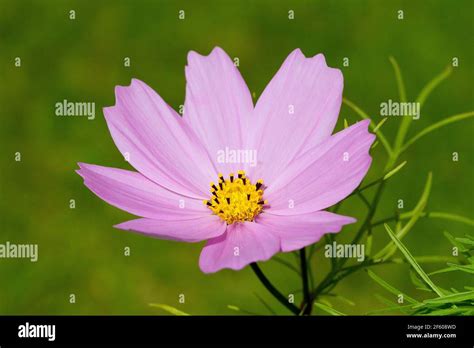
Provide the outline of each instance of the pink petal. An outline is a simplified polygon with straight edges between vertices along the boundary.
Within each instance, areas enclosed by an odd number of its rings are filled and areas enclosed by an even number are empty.
[[[316,242],[325,234],[339,232],[344,225],[356,222],[355,218],[340,215],[324,211],[320,211],[311,213],[298,215],[278,216],[280,215],[263,214],[259,215],[256,223],[266,227],[279,237],[281,241],[281,251],[286,252],[300,249]]]
[[[105,117],[115,143],[124,156],[129,158],[129,162],[142,174],[158,184],[180,194],[195,198],[206,198],[209,193],[208,188],[211,181],[215,180],[217,173],[204,148],[183,118],[178,115],[172,108],[168,106],[156,92],[144,83],[133,78],[131,85],[127,87],[117,86],[115,91],[116,97],[116,106],[104,108]]]
[[[343,77],[340,70],[327,67],[323,54],[307,59],[298,48],[291,53],[263,92],[256,105],[253,116],[252,125],[249,129],[253,133],[249,147],[258,149],[258,164],[255,170],[253,178],[263,178],[267,184],[278,176],[281,172],[298,154],[320,143],[331,135],[337,120],[341,104],[343,85]]]
[[[93,192],[102,199],[108,203],[132,214],[149,218],[164,219],[187,219],[194,218],[198,216],[207,216],[211,215],[210,210],[205,207],[202,201],[183,196],[168,190],[156,184],[139,173],[120,169],[105,167],[82,163],[79,163],[80,168],[77,172],[84,178],[85,185]]]
[[[209,240],[201,253],[199,264],[202,271],[206,273],[212,273],[220,270],[226,268],[237,270],[241,269],[250,263],[254,262],[267,260],[279,251],[279,247],[280,243],[279,238],[268,229],[266,227],[253,222],[246,222],[244,223],[235,223],[228,226],[225,234],[216,238]]]
[[[216,237],[223,234],[226,229],[226,224],[217,216],[212,215],[185,220],[159,220],[143,218],[129,221],[113,226],[120,229],[142,233],[149,236],[161,239],[188,242],[196,242]]]
[[[218,153],[226,148],[237,150],[242,150],[247,132],[247,124],[253,109],[253,102],[249,91],[241,75],[228,55],[221,48],[216,47],[207,57],[192,51],[188,54],[188,65],[186,69],[186,93],[184,117],[198,135],[199,139],[206,145],[210,156],[220,172],[227,174],[231,171],[242,169],[242,165],[230,163],[218,163]]]
[[[365,120],[357,123],[332,136],[321,144],[309,150],[297,158],[265,191],[265,197],[268,201],[270,206],[267,212],[272,214],[283,215],[301,214],[321,210],[333,205],[348,196],[360,183],[366,174],[371,164],[371,158],[368,152],[376,136],[368,132],[369,121]]]

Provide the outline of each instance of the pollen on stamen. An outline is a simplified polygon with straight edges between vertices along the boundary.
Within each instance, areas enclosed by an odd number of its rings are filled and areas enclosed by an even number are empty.
[[[254,186],[251,181],[245,174],[244,170],[239,170],[236,177],[232,172],[227,180],[220,172],[218,175],[218,184],[211,182],[210,185],[211,199],[203,201],[206,206],[228,224],[236,222],[253,221],[258,214],[260,214],[268,203],[263,197],[263,180],[258,180]]]

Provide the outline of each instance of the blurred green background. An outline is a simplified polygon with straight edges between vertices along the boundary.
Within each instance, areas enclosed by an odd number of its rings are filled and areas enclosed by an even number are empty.
[[[114,145],[101,112],[102,106],[114,105],[114,85],[128,85],[132,76],[146,81],[176,110],[184,100],[186,54],[190,49],[207,55],[214,46],[221,46],[232,57],[240,57],[240,69],[250,88],[258,96],[290,51],[299,46],[308,57],[323,52],[329,65],[342,69],[345,81],[344,96],[358,104],[378,122],[380,102],[397,98],[396,84],[388,58],[391,54],[398,60],[406,83],[409,99],[413,100],[424,85],[458,56],[459,65],[448,80],[435,90],[423,109],[420,120],[412,122],[409,137],[425,127],[450,115],[473,110],[474,53],[473,46],[473,1],[198,1],[0,1],[0,95],[1,115],[0,146],[1,150],[0,243],[39,243],[39,261],[0,259],[0,314],[164,314],[160,310],[149,307],[149,303],[165,303],[192,314],[236,314],[226,306],[235,305],[252,312],[267,313],[255,293],[267,300],[278,313],[287,313],[265,290],[248,267],[240,272],[226,270],[210,275],[201,274],[197,262],[202,245],[162,241],[114,229],[112,225],[131,219],[130,215],[110,206],[92,194],[74,171],[79,161],[115,167],[130,168]],[[376,218],[393,215],[398,198],[405,200],[405,210],[412,209],[420,195],[428,172],[433,171],[433,188],[427,209],[451,212],[472,218],[474,190],[472,183],[474,172],[473,119],[447,127],[420,140],[401,158],[409,163],[387,186]],[[443,220],[421,219],[404,241],[414,255],[450,255],[451,246],[442,235],[444,229],[457,236],[473,232],[469,226]],[[355,306],[334,301],[335,308],[358,315],[385,306],[374,297],[375,293],[387,294],[362,271],[347,279],[334,290],[355,302]],[[55,116],[55,103],[63,100],[96,102],[96,119]],[[377,267],[377,273],[414,297],[424,296],[411,285],[407,265],[390,265]],[[300,287],[300,278],[273,260],[261,267],[281,290],[288,293]],[[374,149],[374,161],[366,182],[380,177],[386,160],[381,145]],[[455,273],[436,277],[442,286],[462,286],[473,281]],[[366,209],[353,197],[339,212],[363,219]],[[328,270],[328,261],[319,251],[312,264],[317,282]],[[392,141],[401,119],[392,117],[382,128]],[[380,227],[375,232],[375,251],[388,241],[387,234]],[[353,124],[359,118],[344,105],[338,125],[341,129],[343,117]],[[338,238],[342,242],[350,240],[357,226],[344,228]],[[124,67],[124,57],[131,57],[131,67]],[[459,152],[459,162],[452,162],[452,152]],[[76,209],[69,209],[69,199],[76,199]],[[69,304],[69,294],[76,294],[76,304]],[[397,10],[404,10],[404,20],[397,19]],[[185,305],[178,302],[178,294],[185,294]],[[185,20],[178,20],[179,10],[185,10]],[[350,66],[343,67],[343,57],[350,58]],[[124,247],[131,247],[131,256],[124,256]],[[15,152],[21,152],[21,163],[14,160]],[[69,10],[75,10],[76,20],[69,19]],[[442,268],[440,264],[426,266],[427,270]],[[288,20],[289,10],[294,10],[295,20]],[[15,57],[21,57],[21,67],[15,67]],[[282,255],[287,260],[294,262],[293,255]]]

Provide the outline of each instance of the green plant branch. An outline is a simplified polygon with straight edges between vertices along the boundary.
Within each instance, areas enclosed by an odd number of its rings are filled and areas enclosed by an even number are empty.
[[[314,302],[320,297],[331,293],[332,289],[343,279],[357,271],[378,265],[408,263],[412,266],[423,280],[441,297],[451,292],[435,286],[417,263],[456,261],[452,257],[428,256],[412,257],[403,245],[400,240],[413,226],[420,217],[445,219],[464,223],[474,227],[474,220],[460,215],[442,212],[424,212],[431,186],[431,173],[429,174],[425,188],[416,207],[411,211],[381,219],[377,221],[373,221],[386,181],[406,165],[406,161],[396,166],[395,165],[400,155],[421,138],[439,128],[474,116],[474,111],[454,115],[425,128],[409,140],[405,142],[412,119],[408,117],[403,117],[392,146],[380,129],[388,119],[383,119],[375,125],[366,112],[350,100],[343,98],[343,102],[361,118],[370,120],[370,127],[387,152],[388,157],[382,177],[368,184],[360,186],[348,196],[357,195],[368,208],[367,214],[351,243],[356,244],[363,238],[364,232],[368,231],[367,243],[372,244],[372,228],[390,221],[397,221],[395,233],[385,226],[392,240],[382,251],[384,255],[382,259],[370,256],[370,251],[367,252],[365,261],[358,264],[346,266],[347,258],[339,260],[331,259],[331,268],[319,284],[313,288],[311,273],[310,261],[315,252],[323,245],[314,244],[310,247],[308,257],[304,248],[299,252],[301,271],[296,270],[302,277],[302,290],[304,301],[300,310],[295,306],[290,304],[285,297],[278,292],[265,277],[256,264],[252,264],[252,268],[267,289],[294,314],[310,314],[312,305],[320,308],[333,315],[341,315],[341,313],[324,304]],[[453,68],[449,67],[426,84],[417,97],[416,101],[422,106],[433,90],[451,74]],[[407,102],[406,91],[399,65],[394,58],[390,57],[390,62],[394,71],[400,102]],[[366,198],[362,191],[375,186],[377,187],[375,194],[371,202]],[[392,255],[397,248],[401,250],[406,259],[394,258]],[[338,211],[344,200],[329,209],[334,213]],[[326,243],[334,241],[334,235],[325,235]],[[376,278],[386,287],[391,287],[372,273],[372,278]],[[409,219],[408,223],[403,226],[401,221]],[[456,266],[463,267],[462,265],[451,263]]]
[[[309,279],[309,281],[310,293],[314,287],[314,282],[312,270],[311,263],[309,261],[310,259],[308,255],[307,260],[308,273]]]
[[[412,117],[403,117],[399,128],[396,135],[394,144],[393,149],[393,162],[395,161],[399,154],[410,125],[412,120]],[[394,57],[389,57],[390,62],[394,71],[398,89],[400,102],[406,102],[407,100],[406,91],[401,72],[398,63]],[[389,166],[391,166],[391,162],[389,162]]]
[[[303,314],[306,315],[310,314],[312,309],[312,302],[310,297],[310,293],[308,279],[308,271],[306,253],[305,248],[300,249],[300,260],[302,280],[302,286],[304,298],[304,309]]]
[[[358,195],[369,208],[366,218],[358,230],[352,243],[357,243],[362,237],[365,231],[370,231],[374,227],[389,221],[397,221],[397,235],[393,234],[391,242],[400,248],[398,237],[403,237],[413,225],[419,217],[441,218],[461,222],[473,226],[474,221],[468,218],[454,214],[439,212],[424,212],[431,184],[431,173],[429,174],[425,189],[419,202],[413,211],[401,214],[398,213],[391,217],[372,222],[376,208],[380,199],[385,181],[403,167],[406,162],[404,162],[393,169],[401,153],[422,137],[437,129],[449,124],[474,116],[474,111],[455,115],[426,128],[405,143],[404,142],[410,126],[412,119],[407,117],[403,119],[397,133],[392,147],[380,131],[380,127],[384,124],[385,119],[374,126],[371,122],[371,127],[377,134],[380,141],[384,146],[389,156],[385,169],[386,175],[364,186],[358,188],[350,195]],[[418,265],[418,262],[438,262],[449,260],[438,256],[409,257],[405,260],[388,256],[385,260],[377,260],[368,257],[363,263],[344,267],[347,258],[335,263],[331,258],[331,269],[319,284],[312,292],[312,300],[315,301],[320,296],[328,293],[344,278],[361,269],[384,264],[409,262],[420,275],[439,296],[443,291],[434,285]],[[451,68],[449,67],[424,86],[416,101],[423,105],[431,92],[451,73]],[[402,76],[399,66],[394,58],[390,56],[390,61],[394,70],[400,101],[406,102],[407,98]],[[357,113],[362,119],[370,119],[368,115],[354,103],[344,98],[343,102]],[[361,193],[363,190],[378,185],[372,204],[370,204]],[[409,219],[408,225],[402,226],[400,221]],[[407,256],[407,249],[401,251]]]
[[[344,259],[340,262],[336,262],[336,265],[331,268],[331,270],[316,288],[311,295],[311,300],[314,301],[325,291],[330,291],[337,283],[341,279],[351,273],[351,272],[341,275],[338,274],[343,267],[347,259]],[[378,185],[377,189],[369,210],[363,223],[360,227],[356,234],[352,244],[356,244],[361,238],[365,230],[371,228],[371,222],[375,214],[376,208],[381,197],[385,183],[382,177],[382,179],[365,186],[364,189],[365,189],[371,186]],[[388,146],[386,148],[389,155],[389,158],[386,165],[386,170],[387,172],[384,177],[391,172],[393,165],[395,164],[398,157],[398,152],[394,153],[390,146],[384,137],[380,138],[382,143],[385,142],[381,139],[385,139]],[[353,103],[343,98],[343,102],[345,103],[359,114],[363,119],[370,119],[367,114]],[[397,82],[399,85],[399,90],[402,100],[404,97],[404,88],[400,73],[397,77]],[[395,63],[394,67],[396,74],[400,72],[396,63],[393,58],[391,58]]]
[[[386,230],[390,237],[411,265],[420,276],[431,289],[440,297],[444,296],[443,292],[433,283],[429,277],[423,270],[415,259],[409,252],[408,250],[387,224],[383,224]]]
[[[400,150],[400,154],[405,151],[413,144],[418,140],[424,136],[437,129],[452,123],[460,121],[474,116],[474,111],[472,111],[454,115],[446,118],[427,127],[421,131],[412,138],[406,142]]]
[[[342,268],[335,272],[331,273],[330,280],[323,281],[320,286],[318,290],[318,296],[326,295],[336,286],[338,282],[359,270],[364,269],[371,267],[390,264],[408,264],[408,261],[405,259],[397,258],[393,258],[388,260],[382,261],[376,261],[373,259],[367,259],[363,262],[359,264],[349,266]],[[457,258],[451,257],[429,256],[420,256],[415,258],[415,260],[420,263],[437,263],[449,261],[453,261]]]
[[[408,161],[404,161],[395,168],[391,170],[388,171],[379,178],[363,186],[360,186],[353,191],[350,195],[346,197],[346,199],[351,196],[357,194],[360,192],[364,191],[369,188],[381,182],[390,178],[391,177],[404,167],[407,162]]]
[[[332,234],[327,234],[326,233],[325,238],[328,244],[332,245],[335,239],[334,235]],[[331,270],[335,269],[336,265],[336,260],[334,258],[330,258],[331,266]]]
[[[373,272],[371,270],[367,270],[367,272],[369,276],[383,287],[393,294],[397,296],[400,294],[403,294],[405,300],[406,299],[410,304],[415,304],[419,303],[418,301],[409,296],[405,293],[399,292],[401,291],[397,289],[392,286],[386,282],[381,278]]]
[[[426,100],[433,90],[452,73],[452,68],[449,64],[444,71],[443,70],[440,74],[436,76],[424,86],[417,98],[416,100],[420,105],[420,109],[424,104]]]
[[[328,287],[340,279],[338,278],[338,273],[348,259],[342,259],[341,262],[336,262],[335,266],[333,266],[331,270],[316,288],[311,295],[311,301],[314,302],[326,289]],[[366,218],[356,234],[352,244],[356,244],[360,239],[365,229],[369,228],[372,217],[375,213],[376,207],[381,196],[384,186],[384,182],[382,181],[377,188],[377,190],[371,205],[371,208],[368,212]]]
[[[294,314],[297,315],[300,313],[300,310],[293,304],[289,302],[287,298],[276,289],[264,274],[256,263],[254,262],[250,264],[250,265],[257,277],[260,281],[271,294],[283,305]]]
[[[429,172],[423,192],[416,206],[413,210],[413,214],[405,225],[401,229],[400,231],[397,231],[397,238],[401,239],[408,233],[418,220],[427,203],[429,196],[431,188],[432,180],[432,176],[431,172]],[[395,242],[390,242],[381,250],[375,255],[375,259],[381,258],[384,260],[388,259],[396,250]]]
[[[371,208],[368,212],[368,213],[364,222],[359,229],[355,237],[351,243],[352,244],[357,244],[358,242],[361,238],[364,231],[371,225],[371,221],[373,217],[374,216],[384,188],[385,182],[386,181],[382,181],[378,186],[375,195],[371,204]],[[344,258],[341,262],[341,267],[346,262]]]
[[[398,63],[394,57],[390,55],[389,60],[390,62],[394,71],[396,81],[400,100],[401,102],[405,102],[407,101],[406,90],[401,72]]]
[[[369,210],[371,209],[371,205],[369,201],[367,199],[363,194],[362,192],[358,190],[357,193],[357,194],[363,202],[368,208]]]
[[[430,212],[425,212],[421,213],[420,217],[425,218],[433,218],[444,219],[458,222],[466,224],[474,227],[474,220],[468,218],[460,215],[449,213],[432,211]],[[374,227],[378,226],[382,224],[396,220],[398,215],[400,220],[405,220],[411,218],[415,212],[411,211],[404,213],[400,214],[396,214],[392,216],[374,222],[371,226]]]

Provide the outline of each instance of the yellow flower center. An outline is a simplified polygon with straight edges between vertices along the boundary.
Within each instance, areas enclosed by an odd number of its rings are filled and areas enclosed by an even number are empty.
[[[238,175],[236,178],[232,172],[229,176],[229,179],[224,179],[223,175],[219,174],[219,180],[218,184],[210,183],[212,196],[210,200],[204,200],[204,204],[223,220],[230,224],[236,222],[253,221],[256,216],[263,211],[264,205],[268,203],[262,199],[263,193],[263,180],[258,180],[255,185],[245,176],[245,171],[238,171]]]

